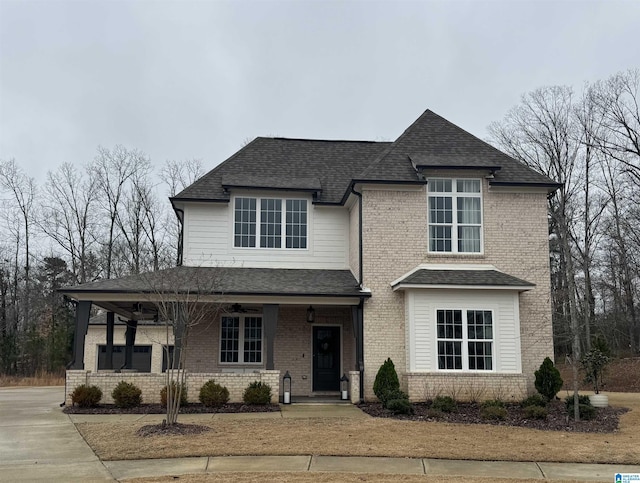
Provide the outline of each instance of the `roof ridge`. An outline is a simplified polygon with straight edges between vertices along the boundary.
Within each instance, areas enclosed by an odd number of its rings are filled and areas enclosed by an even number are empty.
[[[428,113],[435,114],[430,109],[426,109],[411,125],[409,125],[397,139],[391,143],[391,145],[372,162],[366,169],[361,172],[361,177],[366,176],[370,172],[391,153],[396,145],[406,136],[408,131],[416,124]]]
[[[392,141],[383,141],[361,140],[335,139],[324,139],[302,138],[293,138],[277,136],[273,137],[264,136],[260,136],[255,139],[281,140],[286,141],[325,142],[330,143],[355,143],[378,144],[392,144]]]

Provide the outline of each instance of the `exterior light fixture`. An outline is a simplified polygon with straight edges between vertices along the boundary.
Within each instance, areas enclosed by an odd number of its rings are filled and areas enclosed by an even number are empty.
[[[314,323],[315,319],[315,309],[310,305],[308,309],[307,310],[306,321],[309,323]]]
[[[286,372],[283,378],[283,404],[291,404],[291,376],[288,370]]]
[[[341,400],[348,400],[349,380],[345,373],[343,373],[343,375],[340,380],[341,392]]]

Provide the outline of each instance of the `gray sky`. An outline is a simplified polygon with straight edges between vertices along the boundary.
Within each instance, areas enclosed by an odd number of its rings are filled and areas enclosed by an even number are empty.
[[[363,2],[68,1],[0,1],[0,160],[13,158],[39,181],[62,162],[81,164],[93,158],[98,144],[110,148],[117,144],[145,151],[158,166],[168,159],[201,158],[208,170],[238,150],[245,140],[260,136],[341,139],[393,140],[428,107],[483,139],[489,122],[500,120],[524,93],[545,85],[566,84],[580,91],[586,82],[605,78],[621,70],[640,66],[640,1],[567,2]]]

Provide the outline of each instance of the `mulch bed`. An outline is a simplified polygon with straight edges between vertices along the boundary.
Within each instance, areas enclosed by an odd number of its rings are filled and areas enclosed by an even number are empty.
[[[503,426],[515,426],[543,430],[602,433],[609,433],[618,431],[619,417],[629,409],[610,407],[597,409],[597,414],[594,419],[575,422],[568,414],[562,401],[552,401],[547,407],[548,414],[545,420],[527,419],[524,414],[524,409],[518,405],[506,404],[507,416],[504,420],[488,420],[480,417],[480,405],[476,403],[457,403],[457,412],[449,413],[444,413],[431,410],[429,403],[413,403],[414,415],[396,415],[391,411],[383,408],[380,403],[364,403],[359,405],[360,409],[372,416],[383,418],[393,418],[403,420],[441,422],[467,424],[489,424]]]
[[[196,403],[180,407],[180,414],[204,414],[227,413],[243,413],[272,412],[279,411],[280,407],[276,404],[264,405],[250,405],[239,403],[230,403],[218,408],[209,407]],[[167,409],[159,404],[142,404],[141,406],[130,408],[119,408],[112,404],[103,404],[93,408],[81,408],[77,406],[68,406],[64,408],[63,412],[67,414],[165,414]]]

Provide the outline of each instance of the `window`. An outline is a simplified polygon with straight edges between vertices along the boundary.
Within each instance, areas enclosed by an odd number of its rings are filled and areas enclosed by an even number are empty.
[[[428,184],[429,251],[434,252],[465,253],[481,253],[482,218],[481,207],[481,184],[479,179],[429,179]]]
[[[221,320],[220,355],[220,362],[234,364],[262,364],[262,316],[249,316],[241,315],[239,316],[223,316]]]
[[[436,310],[437,335],[438,370],[456,370],[489,371],[493,369],[493,335],[492,310],[450,310]]]
[[[257,240],[259,248],[267,248],[278,249],[283,248],[282,238],[284,233],[284,248],[291,249],[307,249],[307,200],[296,199],[248,198],[237,197],[234,203],[234,247],[255,248]],[[257,209],[260,210],[258,222]]]

